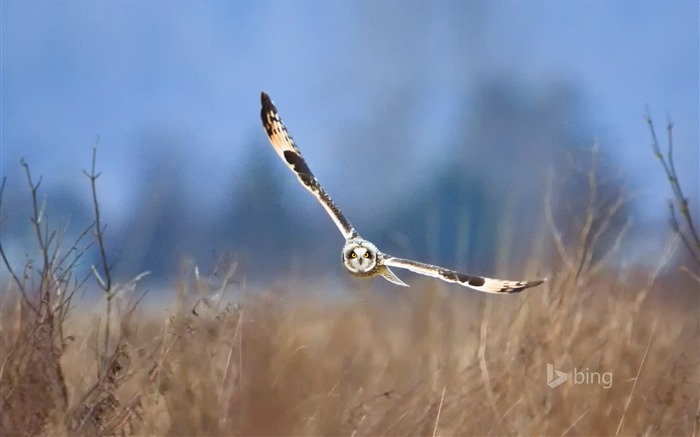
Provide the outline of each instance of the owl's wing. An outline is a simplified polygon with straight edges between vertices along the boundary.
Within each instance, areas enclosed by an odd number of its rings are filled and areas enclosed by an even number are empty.
[[[519,292],[525,289],[539,285],[546,281],[546,279],[541,279],[529,281],[510,281],[463,274],[455,271],[432,265],[410,260],[398,258],[384,254],[383,257],[383,264],[387,266],[402,268],[407,269],[416,273],[440,279],[444,281],[457,284],[475,289],[482,292],[498,294],[506,294]]]
[[[330,216],[346,240],[358,236],[358,234],[314,176],[281,119],[274,104],[266,93],[261,92],[261,117],[264,128],[273,147],[277,153],[288,166],[296,175],[305,188],[315,196]]]

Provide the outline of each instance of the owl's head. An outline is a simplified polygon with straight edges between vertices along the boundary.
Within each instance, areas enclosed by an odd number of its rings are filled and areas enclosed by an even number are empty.
[[[346,268],[352,273],[358,275],[369,275],[373,274],[376,268],[379,254],[377,247],[372,243],[368,241],[360,239],[355,239],[346,243],[342,251],[342,260]]]

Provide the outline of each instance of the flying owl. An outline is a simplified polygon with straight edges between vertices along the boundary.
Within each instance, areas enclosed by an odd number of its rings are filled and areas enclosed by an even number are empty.
[[[420,262],[396,257],[383,253],[371,242],[362,238],[349,222],[321,185],[312,172],[282,121],[274,104],[266,93],[261,92],[261,117],[263,126],[272,145],[276,152],[294,173],[305,188],[315,196],[334,222],[345,239],[345,243],[341,252],[341,262],[352,275],[369,278],[379,276],[401,286],[409,286],[394,274],[390,267],[403,268],[414,272],[471,288],[483,292],[499,294],[513,293],[542,284],[546,279],[526,281],[510,281],[465,274],[441,267]]]

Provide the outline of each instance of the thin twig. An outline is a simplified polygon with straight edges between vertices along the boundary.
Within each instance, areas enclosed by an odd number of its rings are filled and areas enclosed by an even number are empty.
[[[435,421],[434,428],[432,435],[434,437],[437,435],[437,431],[440,417],[441,411],[443,404],[446,388],[444,385],[443,389],[440,402]]]
[[[693,428],[692,437],[696,437],[697,435],[697,428],[699,423],[700,425],[700,396],[698,400],[698,405],[696,411],[695,419],[693,423]]]
[[[588,240],[588,251],[585,258],[585,262],[584,271],[591,274],[593,269],[592,264],[593,256],[595,252],[594,248],[598,247],[598,242],[606,231],[610,229],[614,218],[618,212],[626,203],[628,199],[621,190],[614,202],[607,207],[602,214],[597,215],[596,220],[598,223],[595,230]],[[628,217],[627,221],[620,230],[616,239],[616,244],[621,243],[622,238],[626,232],[626,228],[631,222],[631,217]],[[611,252],[612,248],[600,257],[599,264],[601,263],[603,258]]]
[[[673,231],[679,234],[684,245],[697,265],[700,266],[700,232],[694,222],[688,206],[688,198],[684,195],[675,166],[673,155],[673,125],[670,119],[667,123],[667,138],[668,146],[667,157],[665,157],[661,150],[655,128],[648,109],[644,119],[648,126],[652,140],[652,149],[655,155],[661,164],[672,190],[674,199],[669,205],[671,225]],[[687,231],[684,232],[681,228],[681,224],[675,214],[675,207],[677,207],[684,219]]]
[[[520,397],[517,401],[506,410],[498,421],[494,421],[493,423],[502,423],[508,415],[522,400]],[[485,435],[490,435],[494,426],[492,423],[491,429],[490,427],[488,431]]]
[[[103,289],[106,306],[105,329],[102,348],[102,365],[99,372],[103,375],[107,372],[111,361],[108,357],[114,355],[109,352],[109,345],[111,334],[111,324],[113,299],[116,295],[118,290],[113,290],[111,272],[111,268],[107,258],[104,234],[107,226],[102,224],[98,199],[96,183],[102,172],[96,172],[97,153],[99,142],[99,136],[92,150],[92,156],[90,172],[82,171],[89,178],[93,204],[94,224],[94,236],[96,241],[100,259],[99,267],[92,265],[92,271],[99,285]]]
[[[29,299],[24,288],[24,285],[15,272],[10,263],[7,256],[2,242],[2,238],[0,238],[0,256],[6,268],[12,277],[19,290],[23,300],[28,306],[30,308],[35,312],[37,311],[36,309]],[[3,176],[0,186],[0,211],[2,211],[2,203],[4,195],[4,191],[6,184],[7,178]]]
[[[577,266],[575,276],[577,282],[585,269],[586,265],[585,261],[587,253],[591,250],[591,240],[590,238],[596,216],[598,197],[598,185],[596,180],[597,168],[597,160],[598,146],[595,142],[591,149],[591,158],[590,169],[588,172],[588,199],[586,211],[586,218],[579,235],[578,253],[575,258]]]
[[[101,263],[103,280],[100,285],[108,295],[111,288],[112,281],[109,266],[107,259],[104,241],[104,232],[107,226],[102,226],[101,221],[99,205],[96,186],[96,182],[102,172],[96,172],[96,165],[97,149],[99,142],[99,137],[97,142],[93,147],[91,171],[88,173],[84,170],[84,174],[89,178],[93,203],[93,209],[95,218],[94,225],[95,230],[94,234],[97,241]]]
[[[41,305],[46,305],[50,307],[50,302],[51,298],[47,282],[48,281],[50,265],[49,260],[49,249],[46,234],[48,231],[48,223],[45,223],[47,231],[42,232],[41,224],[45,214],[46,201],[43,201],[39,206],[38,195],[38,191],[42,181],[41,175],[35,184],[29,166],[24,159],[20,159],[20,165],[24,168],[30,190],[32,207],[32,214],[31,221],[35,234],[42,260],[42,265],[39,271],[40,279],[39,291],[40,301],[40,306],[39,310],[41,313]],[[47,314],[42,315],[47,317]]]
[[[562,432],[560,436],[562,436],[562,437],[570,430],[590,411],[591,407],[589,407],[568,427]]]
[[[600,271],[607,263],[608,259],[614,254],[618,251],[624,237],[625,237],[632,225],[633,221],[632,217],[628,217],[627,220],[618,233],[610,249],[606,251],[595,264],[591,265],[588,271],[590,275],[594,275]]]
[[[634,380],[632,388],[628,397],[617,429],[615,435],[617,437],[619,434],[624,421],[625,416],[631,401],[634,392],[640,375],[653,338],[655,334],[657,320],[655,320],[647,345]]]

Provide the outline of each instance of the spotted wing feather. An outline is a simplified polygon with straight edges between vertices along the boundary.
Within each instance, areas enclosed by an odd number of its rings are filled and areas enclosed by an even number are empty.
[[[291,136],[282,121],[273,102],[267,94],[262,91],[261,96],[261,117],[263,126],[272,145],[276,152],[296,175],[305,188],[311,192],[318,200],[330,216],[346,240],[356,237],[357,233],[343,214],[320,184],[313,174]]]
[[[447,282],[454,283],[474,289],[483,292],[498,294],[506,294],[519,292],[527,288],[533,287],[541,284],[546,280],[542,279],[527,281],[512,281],[488,278],[484,277],[464,274],[437,266],[410,260],[384,255],[383,260],[384,265],[394,267],[403,268],[424,275],[440,279]]]

